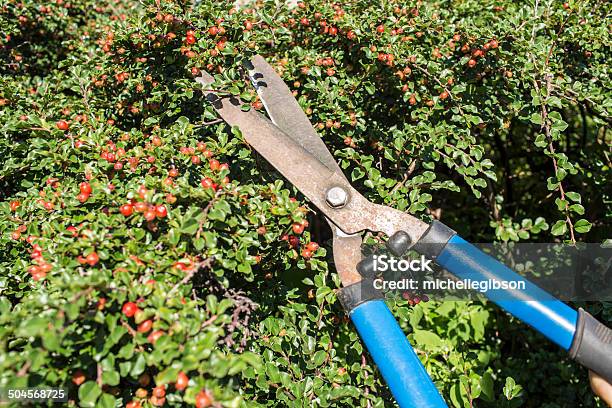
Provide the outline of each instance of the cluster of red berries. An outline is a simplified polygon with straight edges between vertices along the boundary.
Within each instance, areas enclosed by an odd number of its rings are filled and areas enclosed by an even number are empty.
[[[124,167],[123,159],[126,154],[125,148],[117,148],[113,141],[109,141],[107,144],[107,148],[103,149],[100,155],[101,159],[113,164],[115,170],[120,170]],[[133,171],[136,168],[139,160],[135,157],[131,157],[127,159]]]
[[[402,292],[402,296],[404,299],[408,301],[409,305],[413,306],[419,304],[422,300],[422,302],[426,302],[430,301],[428,296],[424,294],[420,294],[420,295],[409,292]]]
[[[151,391],[151,395],[149,399],[149,403],[154,406],[163,406],[166,401],[167,386],[163,384],[154,387]],[[141,408],[142,406],[140,400],[148,398],[148,391],[144,388],[139,388],[135,394],[139,400],[132,400],[126,404],[126,408]],[[181,392],[185,390],[189,383],[189,378],[184,371],[180,371],[174,384],[174,389]],[[144,373],[138,379],[139,384],[143,387],[147,387],[151,381],[150,374]],[[212,403],[212,399],[207,392],[208,399],[208,405],[202,405],[202,407],[209,407]],[[197,404],[197,396],[196,398],[196,406]]]
[[[192,30],[188,30],[187,32],[184,40],[186,44],[191,45],[195,44],[197,40],[196,41],[195,32]]]
[[[166,401],[167,385],[161,384],[153,388],[149,399],[149,403],[154,406],[163,406]],[[206,408],[211,406],[213,402],[212,394],[207,390],[201,390],[196,396],[196,408]],[[126,408],[142,408],[141,401],[142,400],[148,398],[148,391],[144,388],[140,388],[135,392],[136,396],[139,400],[132,400],[126,404]],[[189,382],[189,378],[184,371],[180,371],[177,376],[176,380],[173,384],[176,391],[184,391],[188,386]],[[138,379],[139,384],[143,387],[147,387],[151,381],[150,374],[144,373]]]
[[[81,182],[79,186],[79,193],[76,197],[79,202],[84,203],[88,200],[92,192],[92,188],[89,182]]]
[[[300,241],[299,236],[305,231],[303,230],[309,226],[308,221],[304,219],[304,220],[292,224],[291,228],[294,235],[284,234],[280,237],[282,241],[287,241],[290,247],[294,249],[298,249],[300,245]],[[311,241],[306,244],[301,250],[301,254],[303,258],[308,259],[312,257],[319,247],[318,243]],[[261,228],[264,228],[264,232],[266,227],[261,227],[257,230],[259,234]]]
[[[137,201],[132,198],[129,202],[124,204],[119,207],[119,211],[123,216],[127,217],[131,216],[134,212],[141,213],[146,221],[152,221],[157,218],[161,219],[167,217],[168,213],[167,207],[162,204],[157,205],[145,202],[146,201]],[[138,194],[141,200],[145,199],[147,192],[145,185],[141,185],[138,190]]]
[[[200,153],[205,158],[209,159],[213,157],[213,152],[208,149],[206,143],[202,142],[198,142],[196,148],[192,147],[185,147],[187,146],[180,147],[179,152],[184,155],[190,156],[193,164],[197,165],[201,163],[201,157],[196,154]]]
[[[229,166],[228,163],[221,163],[215,159],[209,159],[209,167],[212,171],[216,172],[220,172],[225,170],[229,170]],[[204,177],[200,182],[203,188],[216,190],[219,189],[219,184],[215,182],[212,178],[208,177]],[[220,185],[222,186],[227,184],[231,181],[227,175],[221,181]]]
[[[45,260],[43,254],[43,250],[39,245],[35,243],[36,237],[32,236],[28,236],[26,240],[32,247],[31,253],[31,257],[35,265],[33,265],[28,268],[28,272],[31,276],[34,281],[38,281],[45,278],[48,272],[50,272],[53,266]]]
[[[154,322],[150,319],[146,319],[142,320],[142,316],[141,316],[144,312],[140,309],[136,303],[129,301],[122,306],[122,314],[128,318],[132,318],[135,317],[136,321],[143,320],[137,326],[137,332],[140,333],[145,334],[151,331]],[[159,338],[165,334],[165,332],[161,330],[155,330],[150,333],[147,337],[148,343],[154,344]]]
[[[468,61],[467,65],[471,68],[477,65],[477,60],[482,57],[486,56],[487,51],[491,49],[495,49],[499,47],[499,43],[496,39],[492,39],[484,44],[482,48],[476,48],[472,49],[465,43],[460,50],[465,53],[471,52],[471,57]]]
[[[87,264],[90,266],[94,266],[99,262],[99,258],[98,254],[94,251],[89,253],[89,254],[85,256],[81,255],[78,256],[77,259],[80,264]]]
[[[395,58],[393,54],[379,52],[377,57],[378,61],[379,61],[389,66],[393,66]]]
[[[333,58],[329,57],[324,57],[326,58],[320,58],[315,61],[315,65],[319,66],[328,67],[325,72],[329,76],[333,76],[336,72],[334,68],[335,62]],[[308,67],[303,67],[302,69],[302,73],[306,74],[310,71]]]
[[[318,243],[314,242],[311,241],[302,249],[301,254],[305,259],[307,259],[311,258],[318,249],[319,247]]]

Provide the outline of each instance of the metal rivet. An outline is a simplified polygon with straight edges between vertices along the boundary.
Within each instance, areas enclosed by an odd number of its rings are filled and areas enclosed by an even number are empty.
[[[339,208],[344,206],[348,201],[348,194],[343,188],[339,187],[332,187],[327,191],[326,196],[326,200],[329,205],[333,208]]]

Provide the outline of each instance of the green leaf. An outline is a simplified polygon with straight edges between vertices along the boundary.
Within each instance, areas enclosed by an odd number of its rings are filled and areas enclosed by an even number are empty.
[[[314,354],[313,359],[314,365],[318,367],[319,366],[325,361],[327,357],[327,353],[321,349]]]
[[[139,375],[143,373],[146,366],[146,362],[143,354],[139,353],[137,358],[136,361],[132,367],[130,372],[130,376],[133,378],[137,378]]]
[[[444,343],[438,335],[430,331],[424,330],[418,330],[418,329],[414,331],[413,337],[416,343],[421,346],[432,349],[442,347]]]
[[[530,121],[535,124],[540,125],[542,124],[542,117],[541,113],[533,113],[530,117]]]
[[[96,406],[96,408],[114,408],[117,402],[116,398],[112,395],[105,393],[100,397],[100,398]]]
[[[190,217],[185,220],[184,220],[182,225],[181,226],[181,231],[183,234],[192,235],[196,233],[199,227],[199,223],[197,219],[195,218]]]
[[[92,381],[87,381],[80,386],[78,391],[79,401],[79,405],[86,408],[90,407],[94,407],[98,398],[102,393],[102,391],[99,387],[96,382]]]
[[[576,221],[574,225],[574,228],[576,232],[581,233],[585,233],[589,232],[592,226],[592,224],[588,221],[584,219],[579,219],[581,220]]]
[[[551,230],[551,234],[557,236],[564,235],[567,231],[567,224],[565,220],[559,220],[553,225]]]
[[[481,393],[481,398],[488,402],[492,402],[495,400],[494,387],[494,382],[492,376],[490,372],[486,371],[482,376],[480,381]]]

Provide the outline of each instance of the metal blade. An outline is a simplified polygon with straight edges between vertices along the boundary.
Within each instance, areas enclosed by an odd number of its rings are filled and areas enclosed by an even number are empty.
[[[367,230],[383,232],[389,236],[400,230],[406,231],[415,243],[425,231],[428,225],[412,216],[394,209],[371,203],[350,185],[342,174],[332,170],[264,116],[252,110],[246,112],[241,109],[242,103],[235,97],[219,97],[215,91],[204,89],[204,94],[225,122],[238,128],[247,142],[296,187],[345,234],[353,234]],[[332,187],[338,187],[345,191],[348,197],[346,204],[338,209],[327,205],[326,194]],[[215,79],[203,71],[202,76],[195,79],[207,88]]]
[[[343,174],[334,158],[314,128],[306,115],[284,81],[276,72],[273,67],[268,64],[262,56],[256,55],[251,59],[250,64],[246,64],[251,81],[256,89],[272,122],[286,133],[295,141],[316,157],[331,170]]]

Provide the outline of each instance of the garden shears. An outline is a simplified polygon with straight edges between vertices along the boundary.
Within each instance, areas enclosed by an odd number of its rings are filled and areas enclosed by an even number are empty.
[[[415,250],[435,262],[458,278],[479,281],[491,280],[525,282],[526,290],[518,292],[510,289],[489,298],[505,310],[529,325],[569,352],[572,358],[612,382],[612,331],[582,309],[576,310],[552,296],[457,235],[455,231],[437,220],[429,224],[407,213],[371,202],[353,188],[283,80],[261,56],[256,56],[244,65],[269,117],[252,110],[243,110],[244,103],[237,97],[220,93],[209,88],[216,80],[205,71],[195,80],[204,86],[204,96],[228,125],[239,129],[244,139],[322,212],[332,229],[334,263],[342,283],[338,296],[400,407],[446,407],[446,404],[378,291],[363,282],[368,279],[361,252],[362,234],[366,232],[382,232],[388,237],[387,246],[394,255],[402,256],[409,250]]]

